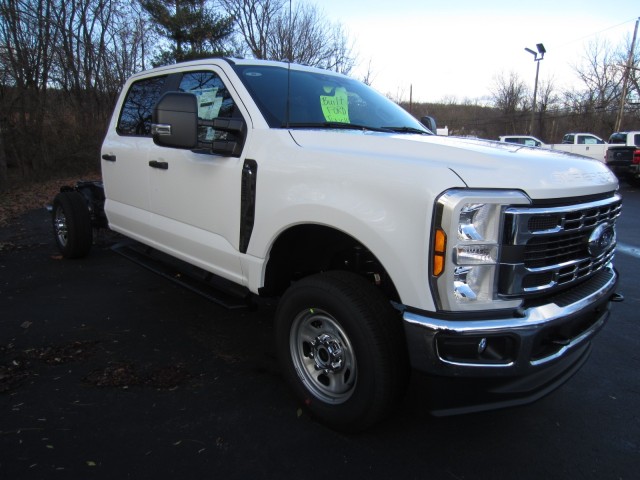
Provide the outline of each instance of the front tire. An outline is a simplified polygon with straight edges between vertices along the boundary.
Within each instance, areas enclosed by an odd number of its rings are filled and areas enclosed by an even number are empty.
[[[76,191],[61,192],[57,194],[53,202],[52,223],[54,236],[57,247],[65,258],[80,258],[86,256],[90,251],[93,241],[93,234],[90,216],[87,203],[82,195]]]
[[[381,293],[364,278],[349,272],[336,271],[314,275],[303,279],[292,285],[281,299],[276,314],[277,351],[285,377],[298,398],[314,416],[335,429],[347,431],[357,431],[365,429],[385,418],[402,398],[408,382],[409,370],[403,331],[398,313]]]

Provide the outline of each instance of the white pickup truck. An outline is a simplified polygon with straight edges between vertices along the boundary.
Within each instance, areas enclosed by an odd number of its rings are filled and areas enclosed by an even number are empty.
[[[503,142],[532,146],[563,151],[589,157],[604,163],[608,144],[598,136],[588,133],[568,133],[563,136],[562,144],[546,144],[537,138],[532,136],[522,135],[512,135],[500,136],[499,140]]]
[[[83,257],[90,252],[93,228],[107,227],[130,239],[115,248],[122,254],[198,292],[220,292],[211,298],[233,308],[259,296],[278,298],[274,343],[285,378],[303,407],[330,426],[348,431],[366,428],[392,412],[405,392],[412,367],[436,379],[453,378],[478,392],[480,382],[487,391],[483,401],[470,406],[452,403],[440,413],[453,413],[521,404],[540,398],[567,380],[587,360],[592,339],[608,319],[610,302],[622,299],[616,292],[618,276],[612,264],[616,243],[615,224],[622,208],[616,177],[602,164],[555,152],[480,140],[438,137],[396,104],[360,82],[332,72],[291,64],[252,60],[208,59],[159,68],[135,75],[123,87],[102,147],[102,181],[62,187],[52,208],[54,238],[65,257]]]

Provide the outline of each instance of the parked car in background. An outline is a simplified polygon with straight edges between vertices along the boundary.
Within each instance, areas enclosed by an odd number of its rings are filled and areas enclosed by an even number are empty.
[[[635,186],[640,186],[640,131],[632,131],[628,132],[617,132],[612,134],[609,139],[609,147],[606,153],[606,164],[619,178],[625,180]]]
[[[561,150],[589,157],[604,162],[606,151],[608,146],[606,142],[598,136],[588,133],[567,133],[564,136],[561,144],[557,144],[549,145],[544,148],[551,148],[557,150]]]
[[[539,147],[545,145],[542,141],[537,138],[532,136],[520,135],[509,135],[507,136],[500,136],[499,140],[503,142],[510,143],[519,144],[527,146]]]
[[[590,133],[568,133],[563,136],[562,144],[546,144],[536,137],[525,135],[512,135],[500,136],[499,140],[504,142],[544,148],[563,151],[589,157],[599,161],[604,162],[605,156],[608,145],[602,138]]]

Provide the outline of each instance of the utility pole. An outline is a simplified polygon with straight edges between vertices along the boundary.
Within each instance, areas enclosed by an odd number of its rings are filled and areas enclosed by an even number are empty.
[[[412,113],[413,100],[412,99],[412,84],[410,84],[410,90],[409,107],[409,113]]]
[[[536,63],[536,73],[534,87],[534,92],[533,99],[531,116],[529,128],[529,134],[534,136],[534,129],[535,113],[537,97],[538,82],[540,62],[544,57],[546,50],[542,43],[538,43],[536,46],[537,48],[537,52],[529,48],[525,48],[525,51],[534,55],[534,60]]]
[[[626,100],[627,92],[627,85],[630,71],[632,68],[635,48],[635,44],[637,36],[638,27],[640,20],[640,16],[635,23],[635,27],[626,67],[623,76],[623,85],[621,98],[619,110],[616,121],[614,131],[619,132],[621,128],[624,112],[624,108]]]

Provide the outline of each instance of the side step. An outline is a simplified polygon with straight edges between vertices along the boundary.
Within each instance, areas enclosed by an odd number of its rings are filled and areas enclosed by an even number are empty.
[[[240,309],[253,307],[252,296],[249,290],[234,283],[147,246],[131,240],[127,240],[111,246],[113,251],[159,275],[189,290],[202,296],[215,303],[228,309]]]

